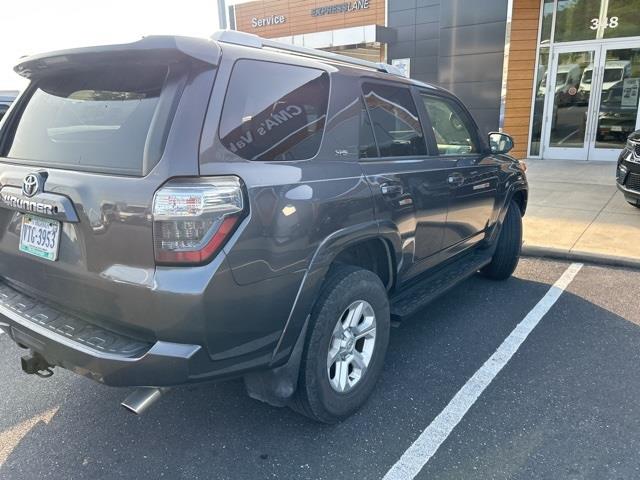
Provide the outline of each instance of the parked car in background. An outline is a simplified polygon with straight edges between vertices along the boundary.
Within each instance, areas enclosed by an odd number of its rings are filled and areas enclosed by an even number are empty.
[[[617,185],[624,195],[628,203],[636,208],[640,208],[640,129],[629,136],[625,147],[622,151],[619,157],[617,169]]]
[[[24,372],[49,376],[56,365],[112,386],[141,386],[123,404],[140,413],[170,386],[243,376],[249,396],[274,405],[288,406],[317,421],[333,423],[354,413],[371,394],[383,368],[392,318],[408,317],[454,285],[477,272],[497,281],[509,278],[517,266],[522,244],[522,219],[527,207],[528,189],[524,165],[508,155],[514,141],[505,133],[482,134],[461,100],[443,89],[404,78],[395,67],[283,44],[237,32],[221,32],[212,41],[177,37],[148,37],[131,44],[79,49],[24,58],[15,70],[32,81],[23,109],[10,111],[0,132],[0,325],[16,343],[30,350],[21,360]]]
[[[1,120],[13,102],[16,98],[19,92],[15,91],[0,91],[0,120]]]
[[[624,90],[622,80],[603,91],[600,106],[600,110],[598,116],[598,124],[596,138],[597,142],[603,142],[609,140],[613,140],[621,146],[625,141],[635,130],[637,113],[636,109],[622,106],[623,102],[623,94]],[[586,112],[585,114],[585,125],[586,123]]]

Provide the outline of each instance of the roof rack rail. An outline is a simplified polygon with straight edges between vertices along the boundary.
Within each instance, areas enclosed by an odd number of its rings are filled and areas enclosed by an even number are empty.
[[[348,56],[311,48],[297,46],[260,37],[254,34],[231,30],[221,30],[214,33],[211,37],[213,41],[260,49],[265,48],[270,48],[316,58],[354,65],[372,69],[381,72],[404,77],[403,71],[392,65],[381,62],[374,62],[363,60]]]

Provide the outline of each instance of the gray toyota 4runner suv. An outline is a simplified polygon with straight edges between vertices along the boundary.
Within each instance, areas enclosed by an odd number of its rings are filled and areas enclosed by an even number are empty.
[[[132,44],[76,49],[24,58],[14,70],[31,81],[0,125],[0,327],[25,351],[21,366],[27,373],[50,377],[56,365],[111,386],[138,386],[123,404],[139,414],[171,386],[243,376],[249,396],[279,406],[288,406],[316,420],[331,423],[353,414],[369,397],[383,368],[392,319],[407,317],[452,286],[478,271],[492,279],[508,279],[518,263],[528,194],[524,166],[507,155],[513,141],[499,132],[484,139],[462,103],[445,90],[401,77],[391,66],[281,44],[237,32],[222,32],[207,40],[176,37],[148,37]]]

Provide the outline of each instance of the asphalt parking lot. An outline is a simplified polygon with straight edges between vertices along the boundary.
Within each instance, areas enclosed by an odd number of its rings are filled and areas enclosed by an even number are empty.
[[[569,267],[569,263],[524,259],[512,280],[498,284],[475,276],[393,330],[386,367],[375,394],[361,412],[339,426],[317,425],[286,409],[275,409],[247,398],[240,381],[173,390],[142,418],[127,413],[118,405],[129,390],[110,389],[57,368],[53,378],[45,380],[23,374],[18,364],[21,351],[4,335],[0,335],[0,479],[73,478],[267,479],[271,478],[338,479],[346,478],[381,479],[491,356]],[[640,305],[638,301],[640,271],[585,265],[582,269],[417,475],[421,479],[640,479],[640,375]]]

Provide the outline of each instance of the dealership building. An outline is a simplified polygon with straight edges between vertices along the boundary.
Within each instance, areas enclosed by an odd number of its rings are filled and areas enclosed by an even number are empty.
[[[593,160],[615,160],[628,134],[639,127],[638,106],[640,83],[640,0],[355,0],[346,2],[327,0],[228,0],[229,24],[231,28],[297,45],[322,49],[364,59],[395,64],[413,78],[447,88],[460,97],[470,109],[480,127],[486,132],[501,129],[516,139],[515,155],[522,158]]]

